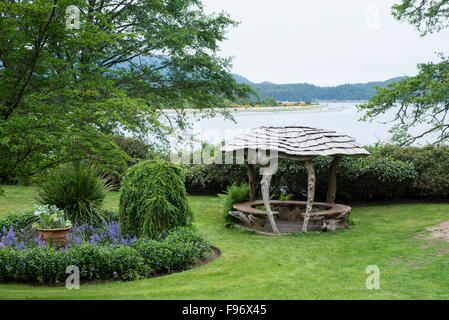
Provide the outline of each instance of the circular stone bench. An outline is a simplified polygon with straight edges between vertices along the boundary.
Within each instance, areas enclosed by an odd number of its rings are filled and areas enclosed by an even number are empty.
[[[349,215],[351,211],[351,207],[345,205],[320,202],[314,202],[312,211],[310,215],[309,226],[309,231],[317,231],[321,230],[325,231],[330,230],[344,229],[348,227],[347,223]],[[298,232],[304,220],[306,203],[305,201],[292,201],[270,200],[270,204],[276,221],[280,226],[284,226],[285,233],[291,232],[292,227],[287,227],[290,225],[295,227],[298,225]],[[253,229],[260,230],[265,227],[267,218],[266,211],[254,208],[260,206],[264,206],[264,202],[261,200],[247,202],[234,204],[233,207],[236,211],[231,211],[230,214],[240,220],[248,227]]]

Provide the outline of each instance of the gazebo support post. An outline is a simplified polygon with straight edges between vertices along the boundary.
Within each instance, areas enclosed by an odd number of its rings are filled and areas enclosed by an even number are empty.
[[[253,164],[249,164],[247,165],[248,171],[248,180],[250,195],[250,201],[255,201],[257,197],[256,187],[255,180],[255,169]]]
[[[327,191],[326,202],[329,203],[333,204],[335,203],[336,193],[337,184],[336,173],[337,167],[342,157],[340,156],[334,156],[329,168],[328,181],[328,187]]]
[[[265,208],[268,218],[269,221],[273,231],[275,234],[279,234],[279,231],[275,222],[272,211],[271,212],[270,201],[269,193],[271,178],[273,177],[270,175],[263,175],[261,182],[261,186],[263,199]]]
[[[315,188],[316,180],[315,171],[312,160],[306,160],[305,163],[308,175],[308,192],[306,210],[303,225],[303,232],[307,232],[307,229],[309,220],[313,205],[315,192]]]

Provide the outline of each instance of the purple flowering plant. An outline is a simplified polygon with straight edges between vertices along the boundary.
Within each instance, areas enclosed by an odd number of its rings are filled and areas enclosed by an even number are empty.
[[[104,223],[100,227],[95,227],[88,223],[72,227],[69,234],[70,240],[66,247],[80,246],[85,243],[103,246],[114,246],[121,245],[130,246],[136,241],[136,237],[132,237],[120,234],[120,224],[115,221],[110,221],[112,222]],[[0,248],[5,247],[9,247],[17,249],[27,249],[46,245],[45,242],[39,240],[39,233],[33,228],[16,229],[12,227],[0,230]]]

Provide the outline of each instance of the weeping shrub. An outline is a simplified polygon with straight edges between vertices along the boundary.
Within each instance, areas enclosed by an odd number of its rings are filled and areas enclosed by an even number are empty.
[[[188,204],[187,195],[184,184],[185,178],[181,168],[169,162],[158,160],[149,160],[140,163],[130,168],[122,181],[122,186],[120,190],[120,217],[121,233],[135,236],[152,238],[163,232],[168,231],[177,227],[186,226],[191,224],[193,218],[193,214]]]
[[[233,225],[236,220],[237,219],[233,217],[228,213],[233,210],[232,206],[236,203],[245,202],[250,200],[250,194],[249,187],[248,183],[236,184],[238,183],[233,183],[232,185],[228,186],[224,194],[218,194],[221,202],[224,217],[225,221],[225,225],[229,227]]]
[[[78,163],[74,164],[68,164],[52,170],[41,185],[35,187],[36,193],[35,199],[41,204],[45,204],[54,205],[65,211],[72,223],[76,225],[80,225],[84,223],[88,223],[96,225],[102,222],[104,212],[102,208],[102,203],[107,194],[110,189],[110,185],[102,178],[97,170],[92,164],[84,163]]]

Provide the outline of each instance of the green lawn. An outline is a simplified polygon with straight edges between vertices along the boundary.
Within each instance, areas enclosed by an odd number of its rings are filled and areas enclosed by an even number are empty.
[[[107,283],[95,285],[82,285],[79,291],[68,290],[63,287],[34,287],[27,285],[0,285],[0,298],[5,299],[449,299],[449,243],[442,241],[417,240],[416,235],[427,227],[449,220],[449,204],[398,205],[354,208],[352,216],[356,224],[349,230],[332,233],[317,233],[295,236],[271,237],[245,233],[235,229],[227,229],[223,227],[219,203],[217,197],[190,197],[190,202],[196,217],[196,225],[207,237],[210,242],[221,250],[222,256],[210,264],[180,273],[141,281]],[[0,198],[0,215],[11,211],[31,209],[33,204],[32,189],[27,187],[5,187],[6,198]],[[377,265],[380,270],[380,290],[367,290],[365,284],[367,276],[365,269],[370,265]],[[119,194],[111,192],[105,204],[109,209],[117,208]]]

